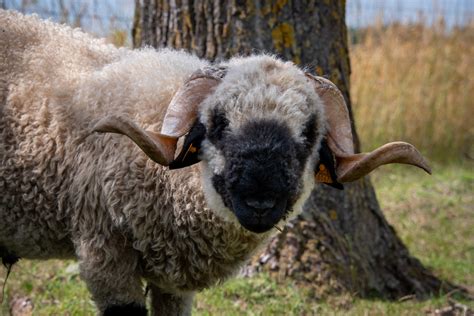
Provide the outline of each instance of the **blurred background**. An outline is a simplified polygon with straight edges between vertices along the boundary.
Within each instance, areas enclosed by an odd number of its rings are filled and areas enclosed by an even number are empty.
[[[370,150],[388,141],[403,140],[415,144],[434,165],[434,174],[430,177],[396,166],[384,167],[372,176],[379,200],[386,217],[413,254],[442,278],[461,284],[474,291],[474,106],[474,0],[347,0],[346,13],[352,73],[350,86],[352,103],[357,127],[363,149]],[[247,280],[237,279],[228,282],[222,287],[205,291],[198,295],[194,311],[198,314],[246,313],[249,309],[255,314],[308,314],[401,315],[462,315],[462,313],[443,314],[442,309],[452,303],[449,294],[420,303],[407,298],[403,303],[372,300],[357,300],[350,297],[335,298],[325,301],[306,300],[308,293],[291,283],[283,284],[263,275]],[[15,268],[7,287],[6,300],[12,302],[17,295],[34,298],[36,315],[64,314],[69,315],[88,315],[95,311],[88,293],[78,275],[76,263],[53,261],[47,265],[29,263]],[[0,7],[30,13],[81,28],[118,46],[132,46],[131,34],[135,7],[134,0],[0,0]],[[0,309],[7,315],[8,309],[5,303]],[[473,308],[472,301],[465,304]]]
[[[415,23],[422,22],[431,26],[442,18],[448,29],[458,26],[465,26],[472,22],[474,11],[474,1],[470,0],[348,0],[346,7],[346,21],[349,27],[355,29],[370,26],[376,22],[386,24],[397,22],[404,23]],[[36,13],[44,18],[50,18],[58,22],[70,24],[100,36],[106,36],[115,31],[124,31],[129,38],[132,25],[135,5],[135,0],[0,0],[0,7],[17,10],[26,13]]]

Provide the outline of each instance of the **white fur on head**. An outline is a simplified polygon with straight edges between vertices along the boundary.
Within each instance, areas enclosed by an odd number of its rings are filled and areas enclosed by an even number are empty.
[[[215,108],[222,109],[230,123],[230,127],[233,132],[237,131],[240,127],[249,121],[260,118],[272,119],[285,122],[290,129],[294,138],[300,140],[302,130],[311,114],[316,114],[319,128],[324,128],[324,111],[322,102],[303,72],[291,62],[284,62],[268,55],[262,55],[249,57],[232,59],[224,65],[228,70],[227,74],[212,96],[204,101],[201,108],[201,122],[207,126],[210,118]]]

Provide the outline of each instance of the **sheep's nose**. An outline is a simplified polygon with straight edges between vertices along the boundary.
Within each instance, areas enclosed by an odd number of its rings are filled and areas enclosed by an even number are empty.
[[[276,203],[276,200],[271,198],[265,199],[246,198],[248,199],[245,199],[245,203],[254,210],[257,214],[262,216],[274,207]]]

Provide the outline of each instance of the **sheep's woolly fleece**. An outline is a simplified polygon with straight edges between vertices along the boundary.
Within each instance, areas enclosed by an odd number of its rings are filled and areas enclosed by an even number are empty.
[[[134,289],[135,297],[112,298],[116,300],[144,302],[139,276],[143,276],[171,292],[192,291],[209,286],[227,277],[262,245],[269,234],[254,235],[208,208],[223,202],[206,200],[202,187],[203,164],[171,172],[153,162],[128,138],[118,135],[90,134],[91,129],[98,120],[110,114],[124,114],[146,129],[159,132],[164,113],[173,95],[190,74],[209,63],[180,51],[144,49],[139,50],[119,49],[74,29],[0,9],[0,247],[14,249],[16,255],[27,258],[76,257],[80,259],[82,275],[88,283],[95,300],[101,304],[109,304],[104,284],[128,294]],[[303,104],[322,104],[306,80],[302,71],[271,56],[262,55],[249,58],[235,58],[226,63],[229,81],[217,89],[214,101],[203,102],[201,119],[205,124],[208,114],[207,109],[217,102],[230,114],[231,130],[245,123],[246,111],[256,118],[264,112],[259,106],[274,106],[270,115],[290,117],[290,131],[296,139],[307,117]],[[308,176],[297,209],[304,202],[314,184],[313,178]],[[317,111],[318,127],[324,129],[322,105]],[[254,93],[243,96],[236,92],[245,86]],[[217,172],[221,163],[218,158],[211,165]],[[218,201],[215,191],[208,193]],[[307,169],[305,175],[312,175],[312,170]]]

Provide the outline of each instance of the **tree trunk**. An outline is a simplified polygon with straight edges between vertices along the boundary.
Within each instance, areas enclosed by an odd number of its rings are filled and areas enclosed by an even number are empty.
[[[276,237],[263,254],[254,260],[252,267],[256,270],[265,270],[278,277],[290,277],[314,288],[316,295],[347,291],[365,296],[374,294],[391,298],[412,294],[424,296],[430,293],[438,293],[446,285],[424,268],[419,261],[411,256],[383,215],[369,179],[365,178],[357,182],[345,185],[345,191],[340,191],[324,186],[317,186],[307,204],[305,212],[286,227],[283,233]],[[267,1],[253,0],[241,1],[209,0],[201,1],[185,0],[167,1],[136,0],[136,7],[133,36],[135,46],[173,47],[186,49],[201,57],[213,60],[225,59],[237,54],[244,55],[263,52],[271,52],[306,67],[310,71],[327,77],[338,85],[345,97],[350,111],[349,82],[350,69],[345,21],[345,1],[278,1]],[[359,148],[358,137],[354,144]]]

